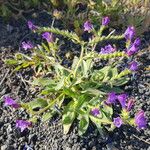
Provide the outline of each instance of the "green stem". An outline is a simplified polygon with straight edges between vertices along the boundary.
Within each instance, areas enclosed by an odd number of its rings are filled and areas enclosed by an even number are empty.
[[[57,100],[59,100],[60,97],[63,96],[63,93],[61,94],[54,100],[50,103],[44,108],[40,110],[37,112],[32,111],[32,115],[38,115],[45,112],[45,111],[51,107],[55,104]]]

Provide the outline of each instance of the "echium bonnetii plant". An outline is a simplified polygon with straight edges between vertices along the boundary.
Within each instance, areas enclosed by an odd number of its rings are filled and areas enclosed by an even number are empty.
[[[125,124],[137,127],[138,129],[142,129],[146,127],[146,118],[143,110],[141,110],[133,117],[130,116],[130,112],[133,108],[134,104],[134,99],[130,97],[125,93],[119,87],[127,83],[129,79],[129,75],[138,70],[138,64],[136,61],[132,61],[131,57],[139,50],[140,40],[139,38],[134,40],[135,35],[135,31],[134,27],[130,26],[127,29],[122,35],[114,35],[114,31],[104,37],[103,32],[107,27],[110,21],[109,17],[104,17],[98,30],[94,30],[94,26],[90,21],[86,21],[83,26],[84,32],[89,32],[93,35],[88,41],[84,41],[78,36],[75,33],[51,27],[41,27],[35,26],[32,22],[28,22],[29,29],[40,34],[44,42],[40,45],[34,46],[31,42],[27,41],[22,42],[22,46],[25,50],[30,52],[30,54],[17,53],[14,59],[5,60],[7,64],[13,64],[16,71],[30,66],[35,72],[35,74],[32,82],[30,82],[33,87],[38,87],[38,97],[32,101],[24,103],[18,103],[10,97],[4,97],[5,105],[10,106],[16,109],[23,108],[30,114],[30,120],[16,120],[16,127],[21,128],[21,131],[33,125],[36,119],[40,118],[44,121],[48,120],[53,116],[57,114],[61,116],[64,132],[66,134],[75,120],[78,120],[78,124],[79,134],[81,135],[86,132],[90,122],[94,123],[97,128],[101,132],[103,128],[107,129],[109,131],[120,127]],[[56,38],[56,34],[64,36],[76,44],[80,45],[81,52],[79,57],[75,56],[70,67],[66,67],[62,65],[62,58],[58,56],[59,48],[59,39]],[[126,40],[126,50],[120,50],[115,46],[111,44],[107,44],[98,51],[96,50],[99,44],[105,41],[123,40],[122,39]],[[111,60],[103,67],[100,68],[94,67],[96,61]],[[129,59],[127,66],[124,70],[119,70],[117,66],[122,63],[125,59]],[[117,115],[114,109],[118,103],[121,109],[120,113]]]

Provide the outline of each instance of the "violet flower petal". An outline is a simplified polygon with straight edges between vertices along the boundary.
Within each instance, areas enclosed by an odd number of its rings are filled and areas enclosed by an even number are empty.
[[[135,28],[133,26],[129,26],[126,30],[124,34],[124,35],[127,40],[132,40],[132,39],[135,35]]]
[[[21,106],[10,97],[9,96],[5,96],[4,99],[5,103],[4,101],[4,106],[11,106],[16,109],[20,107]]]
[[[141,42],[140,38],[136,38],[133,44],[135,47],[139,47],[141,43]]]
[[[23,41],[22,44],[22,48],[25,49],[25,50],[34,48],[33,44],[29,41],[27,42]]]
[[[25,131],[24,130],[32,125],[32,123],[28,121],[22,120],[16,120],[16,127],[21,129],[21,132]]]
[[[138,63],[136,61],[132,61],[134,62],[131,62],[129,69],[132,71],[137,71],[138,69]]]
[[[93,26],[90,21],[86,21],[84,24],[84,31],[91,31],[93,28]]]
[[[126,52],[128,56],[130,56],[137,52],[138,50],[138,49],[134,44],[126,51],[128,52]]]
[[[121,94],[117,96],[117,98],[123,109],[127,107],[126,106],[127,94]]]
[[[133,109],[134,104],[134,100],[133,99],[129,99],[128,103],[127,104],[127,108],[126,109],[128,112],[131,111],[132,107]]]
[[[27,24],[28,24],[28,28],[32,30],[36,30],[37,29],[37,25],[36,27],[31,21],[28,21]]]
[[[112,93],[109,93],[107,98],[106,103],[106,104],[110,105],[108,104],[112,104],[116,102],[117,97],[115,92],[110,92]]]
[[[103,48],[101,48],[101,52],[99,53],[103,54],[106,54],[113,53],[116,49],[109,44],[107,45]]]
[[[42,38],[46,40],[48,42],[53,42],[53,34],[48,32],[44,32],[42,35]]]
[[[111,19],[107,16],[105,17],[103,17],[102,20],[102,25],[107,26],[109,24],[110,20]]]
[[[113,120],[114,125],[118,128],[120,128],[123,123],[122,119],[119,117],[115,118]]]
[[[145,119],[145,114],[143,110],[140,110],[135,116],[135,123],[139,130],[140,129],[146,128],[147,124],[146,117]]]
[[[95,108],[91,110],[91,114],[94,116],[98,116],[100,113],[99,109],[97,108]]]

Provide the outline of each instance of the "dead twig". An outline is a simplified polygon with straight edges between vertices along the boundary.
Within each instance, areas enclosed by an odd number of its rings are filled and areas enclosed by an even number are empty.
[[[0,83],[1,86],[8,75],[10,71],[11,70],[7,70],[7,71],[2,79]]]
[[[150,145],[150,142],[138,137],[139,136],[134,135],[133,136],[139,140],[144,142],[149,145]]]

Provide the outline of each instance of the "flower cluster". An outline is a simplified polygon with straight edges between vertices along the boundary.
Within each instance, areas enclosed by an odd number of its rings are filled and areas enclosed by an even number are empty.
[[[130,56],[136,53],[137,52],[138,52],[140,44],[141,44],[140,38],[137,38],[133,41],[135,42],[132,42],[135,35],[135,28],[133,26],[129,26],[126,30],[124,34],[125,37],[127,41],[131,42],[130,43],[129,47],[128,47],[126,52],[128,55],[129,56]]]
[[[128,99],[128,98],[127,94],[123,93],[118,95],[114,92],[110,92],[112,93],[109,93],[106,101],[104,102],[108,105],[115,104],[118,102],[119,102],[122,108],[123,109],[127,109],[125,110],[130,111],[134,104],[134,103],[133,99]],[[129,100],[128,103],[127,102],[126,104],[127,100]]]
[[[134,105],[134,101],[133,99],[129,99],[127,95],[127,94],[124,93],[122,94],[117,95],[115,92],[110,92],[112,93],[109,93],[106,101],[104,102],[108,105],[112,104],[116,104],[118,101],[124,111],[126,112],[130,112]],[[134,121],[135,125],[139,128],[138,129],[146,128],[146,119],[144,115],[144,111],[143,110],[139,111],[135,116]],[[118,127],[120,127],[123,123],[123,121],[121,117],[114,118],[114,122],[113,120],[115,126]]]
[[[124,36],[127,41],[128,44],[128,40],[130,44],[127,48],[126,53],[129,57],[130,56],[134,54],[139,50],[139,45],[140,47],[141,42],[140,38],[136,38],[133,42],[134,37],[136,33],[135,32],[135,28],[133,26],[129,26],[124,33]],[[107,54],[114,53],[116,50],[116,48],[115,48],[110,44],[106,45],[105,47],[101,48],[100,54]],[[91,22],[90,21],[86,21],[84,24],[84,31],[86,31],[91,32],[89,31],[93,30],[93,26]],[[135,61],[131,62],[129,65],[129,69],[132,71],[137,71],[138,69],[138,63]],[[102,26],[107,26],[109,24],[110,20],[110,18],[108,17],[103,17],[102,20]]]

